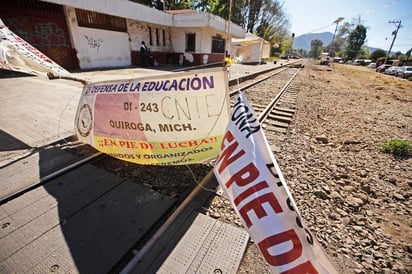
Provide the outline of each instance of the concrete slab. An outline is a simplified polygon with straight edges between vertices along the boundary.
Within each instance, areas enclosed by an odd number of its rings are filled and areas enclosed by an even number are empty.
[[[74,134],[74,119],[81,92],[82,85],[76,82],[65,80],[49,80],[34,76],[11,78],[0,78],[0,110],[0,129],[6,134],[31,148],[41,146],[61,139]],[[2,147],[3,151],[7,148]]]
[[[160,274],[179,273],[236,273],[246,248],[249,236],[245,230],[224,223],[202,214],[197,214],[193,222],[187,231],[161,266],[156,272]]]
[[[48,273],[52,272],[67,273],[109,273],[118,262],[133,246],[138,240],[144,236],[173,203],[173,201],[159,193],[119,178],[91,165],[84,166],[50,181],[45,185],[29,192],[0,206],[0,247],[0,273]]]
[[[29,188],[34,185],[39,183],[42,177],[44,177],[54,172],[60,168],[65,167],[77,158],[73,155],[52,147],[50,148],[35,152],[20,160],[3,167],[0,170],[0,178],[2,178],[0,186],[0,200],[6,199],[16,192]]]

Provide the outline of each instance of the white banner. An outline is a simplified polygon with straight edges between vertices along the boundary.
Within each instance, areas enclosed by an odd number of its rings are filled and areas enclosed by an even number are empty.
[[[202,70],[126,80],[119,80],[91,83],[85,86],[80,101],[76,117],[75,126],[77,135],[80,141],[90,144],[99,150],[116,158],[140,164],[163,165],[178,165],[199,163],[215,158],[218,153],[228,121],[230,104],[227,74],[221,67],[216,69]]]
[[[260,250],[262,254],[274,273],[337,273],[336,269],[304,223],[289,190],[253,110],[245,98],[241,94],[234,104],[228,127],[214,168],[214,172],[221,186],[230,199],[245,228]]]
[[[0,19],[0,69],[4,69],[22,72],[34,75],[49,77],[49,75],[56,77],[64,75],[69,75],[71,74],[37,49],[8,29]]]

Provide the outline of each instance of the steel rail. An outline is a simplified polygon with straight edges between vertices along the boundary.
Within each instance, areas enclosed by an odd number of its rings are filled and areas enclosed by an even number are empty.
[[[291,83],[299,72],[300,72],[301,68],[299,68],[289,80],[283,88],[279,92],[269,104],[261,113],[258,118],[258,119],[261,124],[267,117],[270,113],[271,111],[279,100],[285,93],[289,87]]]
[[[268,76],[264,77],[261,79],[254,81],[239,88],[238,89],[231,92],[229,93],[230,97],[234,96],[239,93],[239,92],[249,88],[274,76],[275,75],[280,73],[288,69],[283,67],[280,69]],[[262,74],[266,72],[261,73]]]

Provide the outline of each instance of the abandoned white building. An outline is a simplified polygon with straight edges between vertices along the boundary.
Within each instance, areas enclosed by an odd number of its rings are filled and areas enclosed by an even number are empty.
[[[260,64],[263,59],[270,57],[270,43],[262,38],[261,38],[250,33],[246,33],[244,38],[233,38],[231,41],[231,46],[230,53],[232,57],[236,59],[239,63],[246,64]]]
[[[161,64],[173,63],[177,64],[182,55],[186,65],[196,65],[209,63],[223,62],[224,56],[230,49],[230,42],[232,38],[244,38],[246,31],[239,26],[209,13],[200,13],[193,10],[164,11],[149,7],[126,0],[47,0],[43,1],[35,0],[1,0],[0,5],[0,17],[8,28],[37,48],[66,69],[84,69],[140,66],[140,49],[141,41],[145,42],[155,60]]]

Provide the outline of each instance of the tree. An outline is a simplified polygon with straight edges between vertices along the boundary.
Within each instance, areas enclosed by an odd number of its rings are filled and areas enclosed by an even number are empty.
[[[232,1],[232,13],[231,20],[232,22],[241,26],[244,28],[245,28],[245,24],[246,12],[244,7],[247,5],[247,0],[235,0],[237,1]]]
[[[165,9],[170,10],[187,9],[189,9],[193,7],[193,1],[189,0],[165,0]]]
[[[366,27],[360,24],[356,26],[356,27],[349,35],[348,40],[348,44],[346,48],[346,53],[350,60],[351,59],[355,59],[357,56],[361,48],[365,41],[366,37]]]
[[[196,10],[211,13],[215,15],[219,16],[229,21],[229,0],[194,0],[193,3],[193,8]],[[245,20],[246,16],[245,15],[245,8],[247,0],[238,0],[234,1],[232,0],[231,13],[230,20],[234,23],[239,25],[245,28],[246,21]]]
[[[377,60],[377,59],[382,57],[386,57],[386,53],[385,51],[381,49],[378,49],[374,51],[370,54],[369,59],[373,60]]]
[[[368,58],[370,55],[370,51],[368,47],[366,46],[362,46],[357,55],[357,58],[362,59],[368,59]]]
[[[229,2],[229,0],[193,0],[193,8],[199,11],[208,12],[226,19],[227,21],[229,18],[229,10],[231,10],[230,21],[241,26],[248,32],[253,33],[271,43],[272,47],[277,47],[277,50],[285,47],[280,47],[285,39],[290,35],[288,31],[290,27],[290,22],[288,16],[284,11],[283,4],[280,0],[238,0]],[[229,9],[229,3],[233,4]]]
[[[246,31],[249,32],[253,33],[253,32],[259,21],[259,17],[261,13],[261,10],[263,5],[263,1],[261,0],[247,0],[246,7],[246,15],[247,13],[246,22]]]
[[[412,49],[408,50],[405,54],[406,56],[406,60],[409,60],[409,58],[411,54]]]
[[[152,0],[130,0],[130,1],[138,3],[143,5],[150,6],[150,7],[153,6]]]
[[[276,44],[280,44],[284,39],[288,37],[288,29],[290,28],[290,24],[289,20],[287,16],[283,10],[283,5],[278,1],[269,0],[265,0],[262,9],[262,15],[260,19],[260,23],[256,29],[255,32],[256,35],[268,41],[273,45]]]
[[[340,25],[338,29],[334,39],[332,43],[331,43],[325,48],[325,52],[329,52],[332,47],[334,51],[338,55],[342,56],[341,51],[344,46],[347,39],[347,38],[353,29],[353,24],[348,22],[345,22],[341,25]]]
[[[311,50],[309,54],[311,58],[312,57],[316,59],[320,56],[322,50],[323,42],[321,40],[317,39],[311,41]]]
[[[393,56],[398,59],[399,59],[402,54],[402,52],[400,51],[398,51],[394,53]]]
[[[215,0],[199,0],[197,1],[193,1],[193,8],[196,10],[205,12],[212,13],[215,15],[219,16],[228,20],[229,18],[228,13],[229,15],[229,6],[227,1]]]

